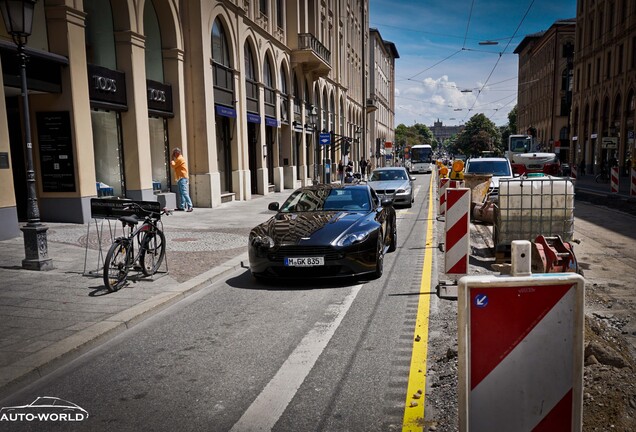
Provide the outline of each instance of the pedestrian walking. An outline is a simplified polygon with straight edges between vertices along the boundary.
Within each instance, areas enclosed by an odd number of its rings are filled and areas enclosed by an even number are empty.
[[[191,199],[189,195],[189,182],[188,171],[185,160],[180,149],[179,148],[175,148],[172,153],[172,159],[171,164],[174,170],[179,192],[180,202],[177,210],[191,212],[193,211],[193,207]]]
[[[362,156],[359,162],[359,167],[361,175],[362,176],[366,176],[366,164],[367,162]]]

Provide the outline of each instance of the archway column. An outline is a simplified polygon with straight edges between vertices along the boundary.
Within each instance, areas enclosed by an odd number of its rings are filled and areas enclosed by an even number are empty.
[[[86,65],[85,30],[85,13],[67,6],[46,6],[48,34],[56,36],[48,38],[50,52],[68,57],[68,66],[61,68],[62,84],[63,92],[54,94],[32,95],[30,99],[33,120],[37,111],[66,111],[70,118],[70,136],[73,150],[75,183],[75,192],[56,193],[54,198],[45,193],[39,195],[38,200],[42,218],[48,220],[63,220],[67,222],[84,223],[90,221],[90,199],[97,196],[95,184],[96,180],[91,116],[89,98],[89,83]],[[41,178],[36,182],[41,185]]]
[[[152,185],[152,177],[151,166],[148,162],[150,151],[150,144],[146,87],[145,58],[145,37],[132,31],[115,32],[115,40],[117,47],[117,63],[119,68],[126,72],[126,86],[128,110],[121,113],[122,129],[122,137],[124,152],[124,165],[126,181],[126,197],[138,200],[155,200]]]

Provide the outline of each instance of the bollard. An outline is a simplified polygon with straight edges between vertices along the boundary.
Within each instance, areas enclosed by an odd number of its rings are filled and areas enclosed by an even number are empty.
[[[611,167],[610,173],[611,193],[613,193],[617,194],[619,191],[619,176],[618,167]]]
[[[471,200],[470,188],[448,188],[446,191],[446,201],[447,207],[445,221],[445,273],[448,275],[466,275],[468,272],[468,266],[470,251],[470,220],[469,216]]]
[[[449,183],[449,179],[445,178],[439,178],[438,192],[439,202],[438,211],[438,215],[444,215],[446,211],[446,197],[445,192],[448,187]]]

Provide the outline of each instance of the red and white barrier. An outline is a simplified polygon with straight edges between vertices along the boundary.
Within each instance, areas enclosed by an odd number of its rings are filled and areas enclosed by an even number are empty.
[[[636,167],[632,167],[631,169],[631,173],[630,178],[631,178],[630,185],[630,196],[632,197],[636,197]]]
[[[459,402],[459,431],[582,431],[583,388],[584,280],[578,273],[553,275],[548,274],[521,276],[466,276],[460,279],[458,288]]]
[[[578,169],[576,165],[574,165],[571,169],[570,177],[573,183],[575,183],[577,178],[578,173]]]
[[[440,178],[438,185],[438,194],[439,202],[438,211],[438,215],[444,215],[446,211],[446,196],[445,192],[449,185],[450,180],[447,178]]]
[[[446,191],[446,203],[447,207],[445,221],[445,273],[448,275],[466,275],[468,272],[468,266],[470,251],[470,219],[469,215],[471,202],[471,190],[468,188],[448,188]]]
[[[619,172],[618,167],[611,167],[610,174],[611,193],[616,193],[616,195],[619,191]]]

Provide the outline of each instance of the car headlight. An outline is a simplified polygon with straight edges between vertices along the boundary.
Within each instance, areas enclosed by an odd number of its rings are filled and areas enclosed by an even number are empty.
[[[337,242],[337,246],[345,247],[357,243],[363,242],[369,238],[369,232],[364,232],[362,233],[349,233],[341,237]]]
[[[397,190],[398,195],[399,194],[410,193],[411,189],[412,188],[401,188]]]
[[[271,248],[275,246],[274,240],[270,237],[266,235],[251,235],[250,238],[250,242],[254,247],[261,248]]]

